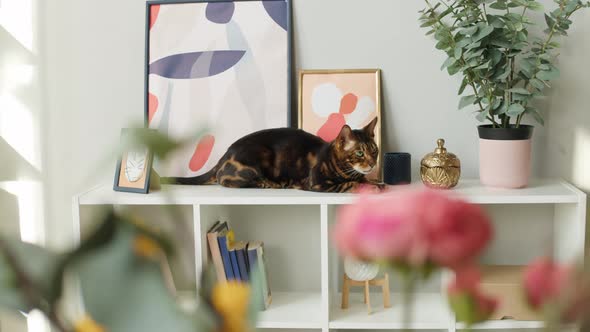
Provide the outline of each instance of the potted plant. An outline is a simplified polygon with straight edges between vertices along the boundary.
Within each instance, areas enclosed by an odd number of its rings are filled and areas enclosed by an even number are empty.
[[[528,115],[540,124],[544,124],[543,117],[534,105],[534,100],[544,95],[545,88],[550,87],[550,82],[560,75],[555,65],[557,54],[555,50],[560,47],[556,40],[557,36],[565,36],[572,23],[571,18],[574,13],[590,4],[579,0],[555,0],[556,8],[544,16],[547,27],[538,37],[530,31],[535,25],[529,14],[536,11],[543,11],[543,6],[535,0],[425,0],[427,7],[421,11],[421,26],[429,29],[427,35],[433,34],[437,42],[436,48],[445,52],[448,57],[442,66],[451,76],[460,73],[463,77],[459,90],[460,99],[459,110],[475,104],[477,120],[489,123],[478,126],[480,141],[480,179],[483,185],[512,188],[526,187],[530,175],[532,126],[523,124],[523,118]]]

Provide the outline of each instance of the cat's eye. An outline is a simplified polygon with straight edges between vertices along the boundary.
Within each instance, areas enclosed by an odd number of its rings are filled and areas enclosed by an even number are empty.
[[[359,150],[357,150],[355,154],[356,154],[357,157],[362,157],[364,156],[364,152]]]

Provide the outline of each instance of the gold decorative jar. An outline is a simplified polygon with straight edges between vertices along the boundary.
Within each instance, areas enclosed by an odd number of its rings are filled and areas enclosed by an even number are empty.
[[[426,186],[439,189],[447,189],[455,187],[458,183],[461,171],[460,161],[455,154],[447,152],[447,150],[444,146],[445,142],[444,139],[438,139],[437,144],[438,146],[433,153],[429,153],[422,159],[420,172],[422,181]]]

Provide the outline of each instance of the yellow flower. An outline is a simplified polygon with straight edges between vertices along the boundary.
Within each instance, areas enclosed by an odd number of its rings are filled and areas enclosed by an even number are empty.
[[[144,235],[137,235],[134,241],[134,252],[139,256],[150,259],[157,259],[162,254],[162,250],[158,243],[149,237]]]
[[[245,283],[234,281],[230,281],[225,283],[219,283],[215,285],[212,291],[212,303],[215,310],[219,313],[222,318],[223,319],[221,332],[241,332],[248,331],[248,324],[247,317],[250,294],[250,287]]]
[[[75,323],[74,330],[76,332],[106,332],[107,330],[97,323],[90,317],[89,316],[85,316],[85,317]]]

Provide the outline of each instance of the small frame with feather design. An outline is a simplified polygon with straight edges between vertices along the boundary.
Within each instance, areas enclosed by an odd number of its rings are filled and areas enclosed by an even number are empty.
[[[158,175],[152,169],[154,154],[146,147],[140,144],[132,144],[133,131],[138,130],[151,130],[149,129],[133,129],[123,128],[121,134],[121,142],[123,149],[117,163],[114,181],[113,190],[116,191],[133,193],[148,194],[151,189],[156,189],[160,188]]]

